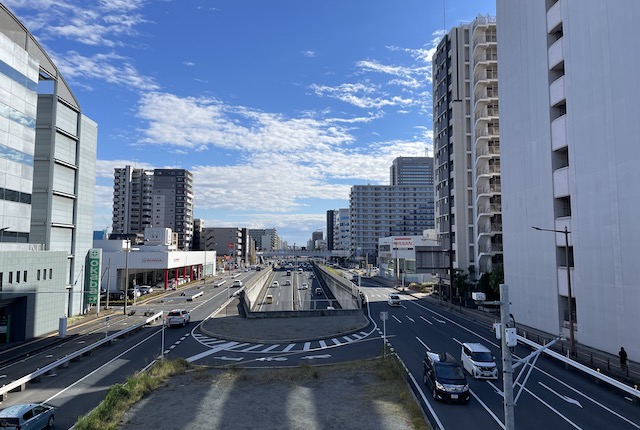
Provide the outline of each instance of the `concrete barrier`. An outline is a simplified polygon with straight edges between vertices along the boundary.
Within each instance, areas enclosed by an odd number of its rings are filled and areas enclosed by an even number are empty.
[[[202,290],[201,292],[195,294],[187,298],[187,301],[192,301],[197,298],[203,295],[203,294]]]
[[[226,283],[226,280],[222,280],[213,284],[214,288],[220,287]]]

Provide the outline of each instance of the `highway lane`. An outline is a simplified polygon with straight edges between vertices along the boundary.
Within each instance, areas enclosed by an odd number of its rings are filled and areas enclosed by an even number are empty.
[[[640,416],[637,406],[629,403],[623,396],[600,385],[596,385],[582,374],[566,370],[550,359],[539,359],[534,371],[528,381],[516,407],[516,422],[519,428],[537,428],[541,422],[552,428],[611,428],[612,423],[618,428],[639,429]],[[460,342],[471,341],[481,342],[489,347],[499,360],[500,353],[495,336],[485,327],[449,311],[431,305],[425,301],[407,299],[402,301],[403,307],[389,307],[382,301],[387,293],[394,290],[384,287],[366,286],[362,288],[371,298],[372,315],[379,321],[379,310],[387,310],[390,314],[386,332],[391,335],[390,341],[416,379],[420,380],[422,375],[421,360],[426,350],[449,351],[459,360]],[[473,396],[469,405],[464,406],[464,415],[457,406],[434,402],[427,392],[427,399],[444,424],[445,429],[482,424],[482,428],[502,428],[503,409],[501,396],[502,380],[488,382],[468,379]],[[518,347],[515,354],[522,357],[530,352],[527,348]],[[604,427],[593,427],[594,423],[602,423]]]
[[[162,330],[162,325],[158,323],[134,332],[113,342],[108,346],[98,348],[90,355],[70,363],[68,367],[56,369],[54,373],[42,377],[40,382],[28,384],[26,391],[10,393],[8,397],[2,404],[2,408],[15,404],[29,402],[47,402],[59,408],[56,418],[56,428],[68,428],[75,423],[77,417],[90,411],[102,401],[108,390],[113,384],[125,382],[127,377],[143,369],[160,356],[162,348],[162,335],[164,331],[165,353],[171,358],[180,357],[174,352],[181,349],[181,345],[190,345],[187,341],[191,336],[191,330],[227,301],[228,293],[226,289],[213,287],[209,281],[206,286],[194,285],[184,290],[188,293],[204,292],[203,296],[193,301],[187,301],[185,296],[181,296],[181,291],[174,291],[153,300],[152,306],[157,310],[167,310],[178,307],[191,310],[191,323],[186,327],[178,327]],[[12,366],[16,373],[23,376],[33,370],[33,360],[25,360],[18,365]],[[191,355],[204,348],[194,341],[193,349],[184,355]],[[50,351],[47,364],[57,358],[55,351]],[[139,305],[140,310],[148,305]],[[3,378],[5,383],[11,379]],[[125,323],[122,319],[119,324]]]

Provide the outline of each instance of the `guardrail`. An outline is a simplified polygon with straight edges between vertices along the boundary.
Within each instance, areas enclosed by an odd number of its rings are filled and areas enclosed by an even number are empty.
[[[549,349],[544,349],[543,352],[558,360],[563,362],[575,368],[625,392],[640,399],[640,392],[637,388],[631,387],[615,379],[601,373],[556,352]],[[542,346],[522,336],[518,335],[518,341],[537,349]]]
[[[145,321],[124,329],[104,338],[92,344],[72,353],[52,363],[18,379],[10,383],[0,387],[0,401],[4,401],[8,393],[18,388],[23,391],[27,383],[61,366],[65,366],[70,361],[86,354],[94,349],[110,342],[114,339],[138,329],[163,316],[163,312],[161,311],[146,319]]]

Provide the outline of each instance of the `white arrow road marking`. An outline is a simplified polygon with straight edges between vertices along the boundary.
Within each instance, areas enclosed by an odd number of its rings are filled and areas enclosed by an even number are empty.
[[[578,400],[569,397],[561,394],[555,391],[541,382],[538,382],[539,384],[559,397],[569,403],[574,404],[580,407],[580,408],[584,408],[583,407]]]
[[[415,320],[410,317],[407,315],[406,318],[410,320],[410,321],[415,323]]]
[[[397,322],[402,324],[402,322],[394,315],[391,316],[397,321]]]
[[[323,354],[325,355],[321,355],[307,356],[301,357],[301,359],[323,359],[330,358],[331,356],[331,354]]]
[[[426,322],[431,325],[433,325],[433,323],[422,316],[419,317]]]
[[[438,322],[442,324],[445,324],[445,321],[439,319],[435,317],[432,318],[434,319]]]
[[[222,360],[233,361],[240,361],[244,359],[241,357],[229,357],[223,356],[221,357],[213,357],[213,358]]]
[[[260,357],[262,358],[258,358],[257,361],[285,361],[288,359],[285,357]]]
[[[196,361],[200,359],[216,353],[232,347],[233,346],[238,345],[238,342],[227,342],[227,343],[219,345],[204,352],[200,353],[186,359],[190,363]]]

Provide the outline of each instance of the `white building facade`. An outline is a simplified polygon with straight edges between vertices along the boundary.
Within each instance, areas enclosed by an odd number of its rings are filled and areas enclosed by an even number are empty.
[[[497,0],[500,105],[505,282],[510,286],[511,310],[518,322],[554,334],[568,331],[571,307],[576,342],[616,354],[622,345],[631,357],[640,357],[637,329],[640,325],[640,269],[636,253],[640,235],[637,219],[640,203],[636,197],[640,183],[638,132],[640,81],[640,53],[637,48],[637,21],[640,16],[640,2],[633,0],[606,2],[595,0],[523,1]],[[568,248],[563,233],[535,230],[531,227],[563,232],[567,228]],[[571,275],[571,306],[567,273]]]

